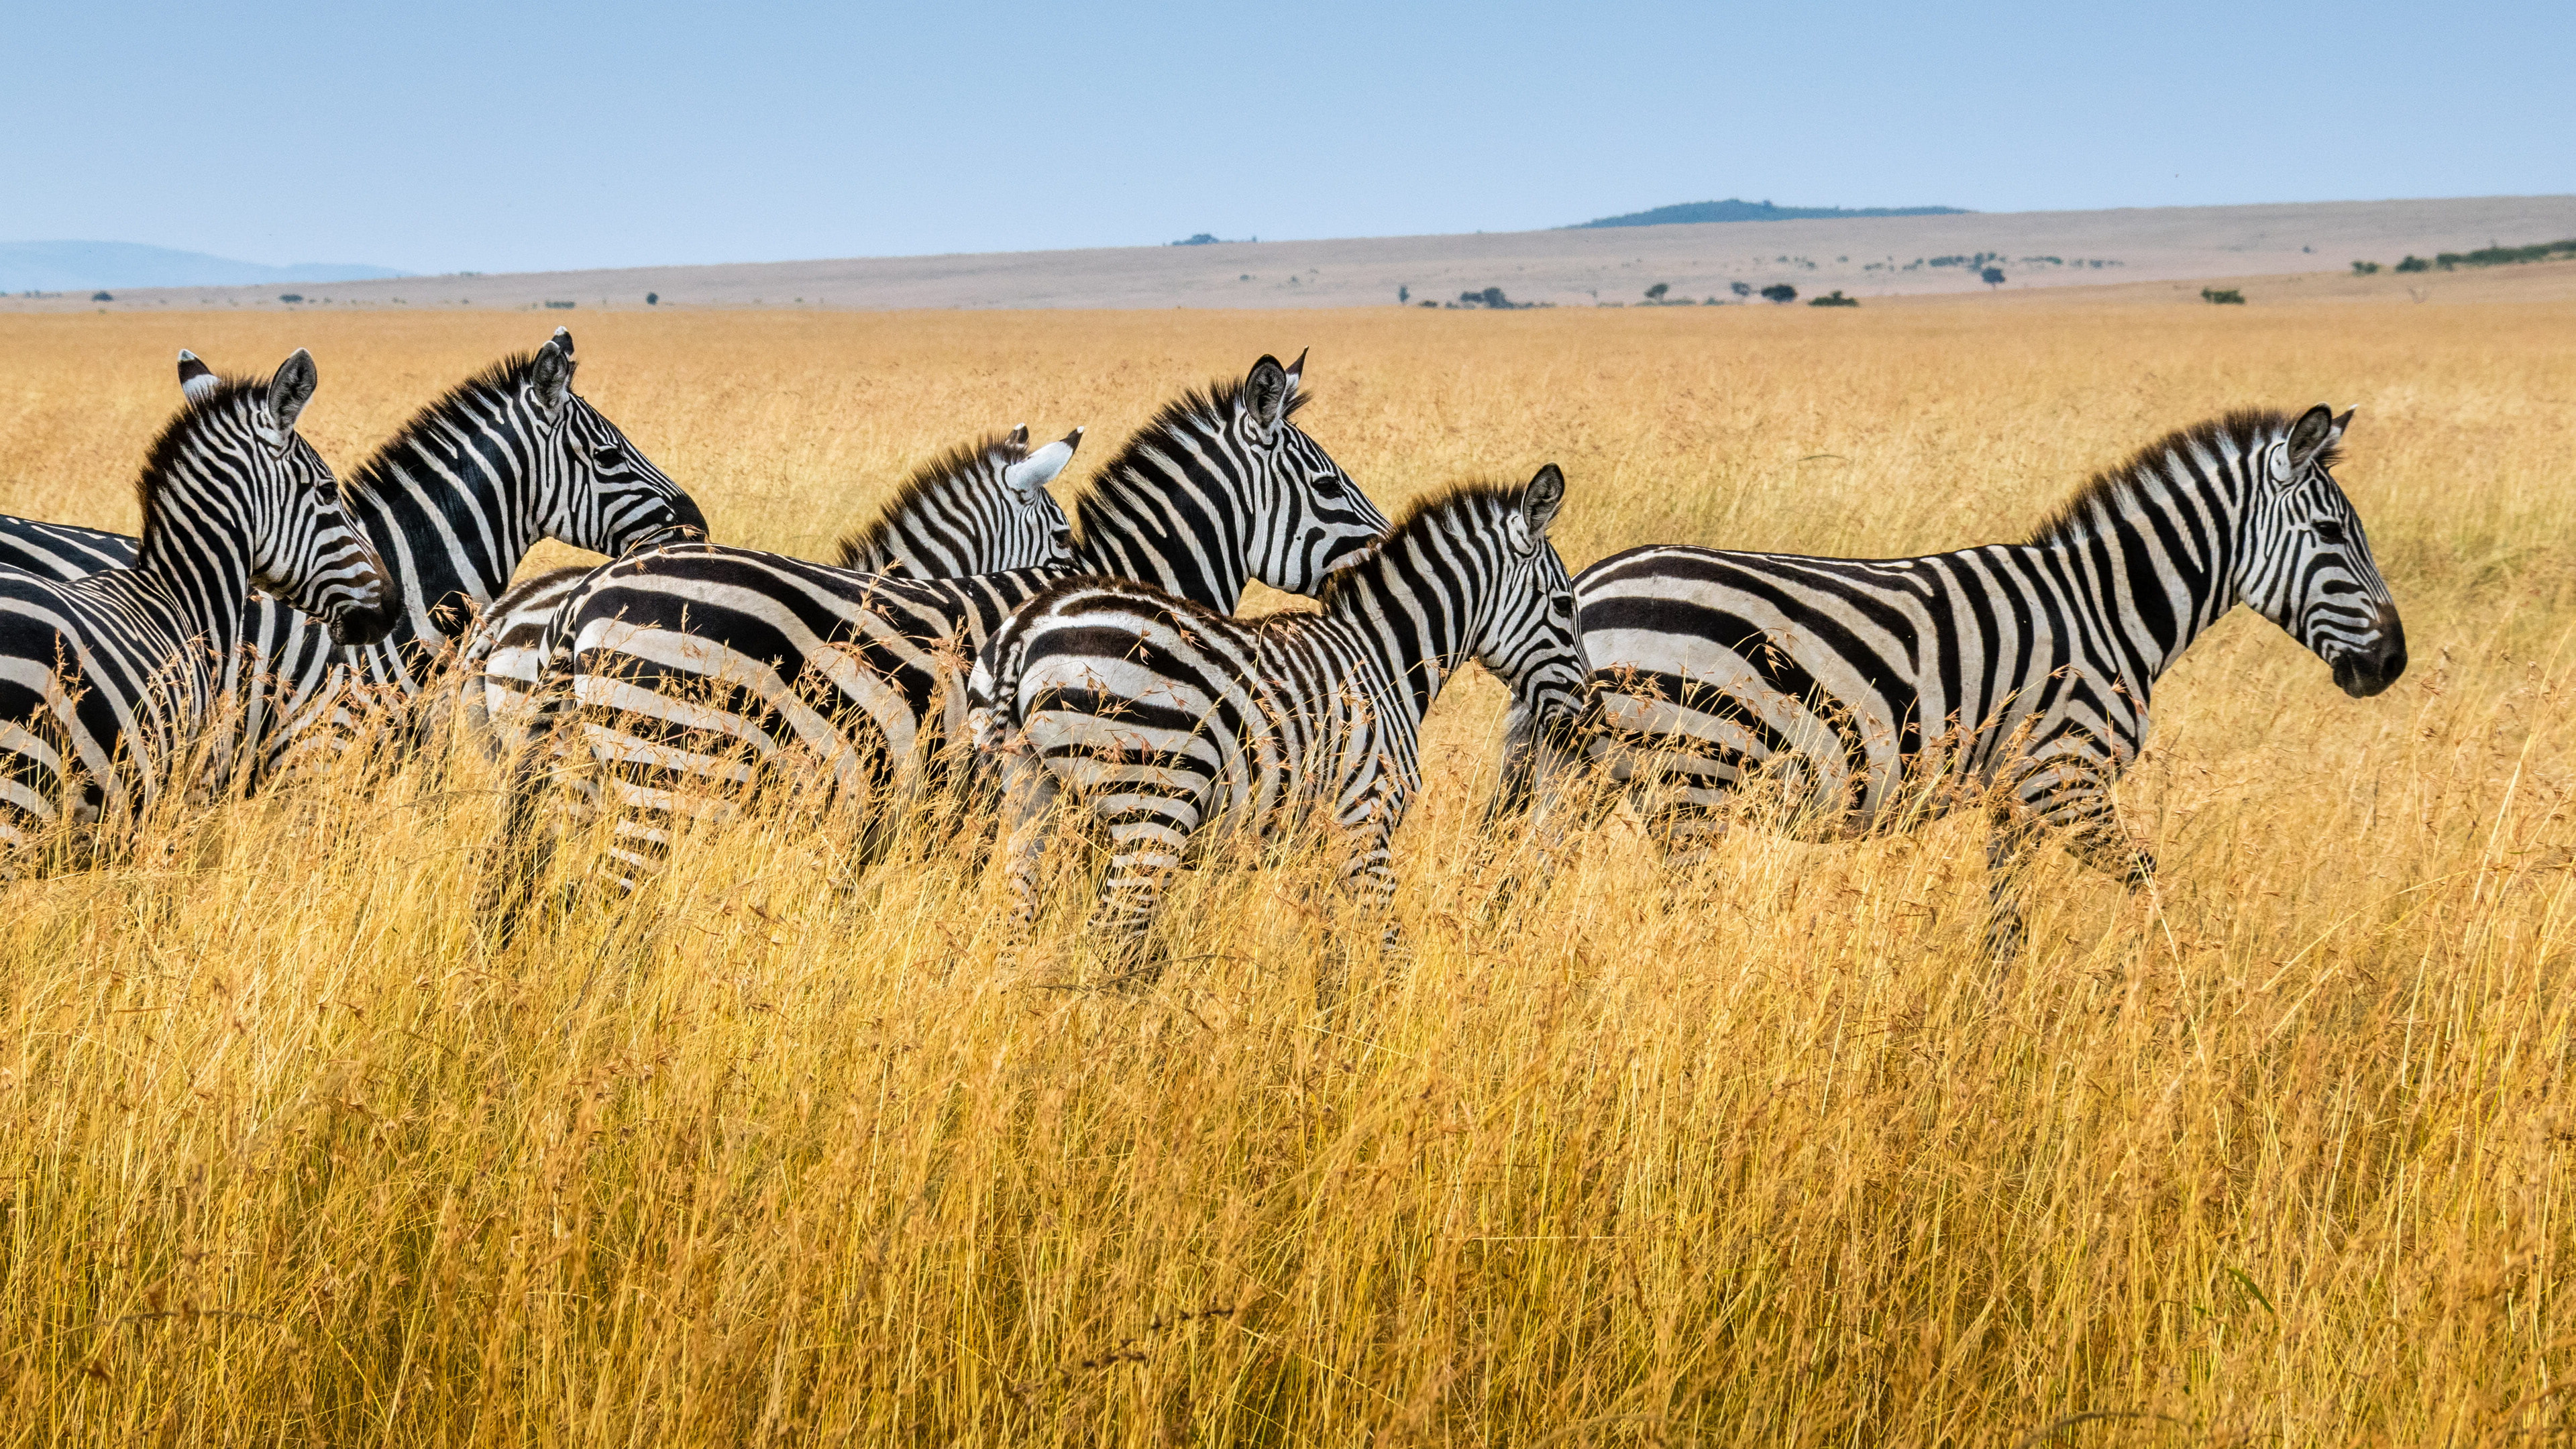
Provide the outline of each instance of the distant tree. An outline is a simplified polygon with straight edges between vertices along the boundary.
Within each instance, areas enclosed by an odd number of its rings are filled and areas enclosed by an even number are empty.
[[[91,300],[98,303],[115,300],[110,292],[103,290],[95,292]]]
[[[1750,297],[1753,293],[1753,289],[1749,283],[1737,281],[1730,283],[1730,292],[1739,299]]]
[[[2218,305],[2245,305],[2245,299],[2239,289],[2214,289],[2204,287],[2200,294],[2206,302]]]
[[[1980,271],[1980,279],[1992,289],[2003,283],[2006,279],[2005,275],[2001,269],[1993,266],[1987,266]]]
[[[301,303],[305,299],[299,294],[280,294],[279,300],[283,303]]]
[[[1669,284],[1659,282],[1646,289],[1644,293],[1645,298],[1651,302],[1661,302],[1669,291]]]
[[[1404,285],[1399,285],[1399,305],[1404,305],[1410,301],[1409,287]]]
[[[1785,304],[1795,301],[1798,294],[1794,286],[1783,283],[1769,285],[1761,290],[1760,295],[1775,304]]]
[[[2363,261],[2357,260],[2351,263],[2353,271],[2356,275],[2373,275],[2379,273],[2382,269],[2381,264],[2374,261]]]
[[[1848,298],[1839,288],[1828,295],[1812,298],[1808,304],[1812,307],[1856,307],[1860,305],[1858,299]]]
[[[2417,273],[2431,270],[2432,262],[2410,254],[2393,267],[2397,273]]]
[[[658,305],[658,293],[648,292],[645,300],[648,306]]]

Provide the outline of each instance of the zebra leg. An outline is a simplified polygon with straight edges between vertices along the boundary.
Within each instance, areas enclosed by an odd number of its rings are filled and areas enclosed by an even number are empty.
[[[1002,863],[1011,900],[1010,920],[1016,937],[1024,944],[1033,931],[1039,906],[1039,873],[1052,823],[1053,806],[1061,791],[1060,783],[1033,751],[1023,749],[999,756],[996,762],[1001,781]]]
[[[1992,814],[1992,827],[1987,846],[1989,909],[1984,942],[1989,961],[2000,967],[2017,959],[2027,943],[2021,897],[2033,848],[2032,828],[2016,813],[2000,808]]]
[[[1346,830],[1350,848],[1339,880],[1343,888],[1357,897],[1364,908],[1382,918],[1381,943],[1389,951],[1402,946],[1402,934],[1392,910],[1396,884],[1391,866],[1391,841],[1394,813],[1383,782],[1372,798],[1364,817]]]
[[[538,814],[551,773],[546,766],[548,736],[522,747],[510,768],[503,823],[495,846],[488,853],[480,913],[492,920],[496,946],[506,947],[513,939],[551,856],[551,847],[539,826]]]
[[[1085,931],[1106,939],[1114,951],[1136,963],[1124,979],[1134,987],[1148,986],[1160,976],[1162,964],[1147,942],[1163,889],[1180,865],[1186,832],[1160,812],[1128,815],[1109,824],[1112,857]]]

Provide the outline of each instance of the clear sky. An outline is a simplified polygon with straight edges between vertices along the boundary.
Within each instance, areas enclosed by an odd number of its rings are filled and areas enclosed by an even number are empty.
[[[1851,5],[1200,3],[1177,5],[494,4],[157,5],[0,0],[0,239],[125,239],[264,262],[365,262],[430,273],[1150,244],[1198,232],[1283,238],[1530,229],[1676,202],[1737,196],[1789,205],[1956,205],[1986,211],[2576,191],[2576,0],[2515,4]]]

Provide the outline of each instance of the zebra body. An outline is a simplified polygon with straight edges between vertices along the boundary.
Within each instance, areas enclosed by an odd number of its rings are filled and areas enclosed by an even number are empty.
[[[246,598],[254,587],[276,592],[351,643],[377,636],[393,623],[387,584],[373,548],[342,505],[338,480],[294,428],[318,381],[310,355],[298,350],[267,383],[219,380],[198,388],[154,444],[139,483],[145,525],[135,562],[62,581],[0,568],[0,841],[13,855],[67,808],[76,820],[125,825],[167,785],[170,768],[196,740],[218,695],[217,661],[232,657],[243,635]]]
[[[1574,583],[1595,696],[1581,748],[1627,790],[1660,838],[1678,848],[1721,826],[1750,783],[1779,792],[1765,812],[1772,825],[1812,839],[1841,839],[1919,824],[1967,804],[1993,812],[1996,898],[1989,941],[2003,955],[2021,944],[2014,869],[2040,839],[2060,840],[2090,864],[2143,883],[2154,863],[2117,822],[2110,789],[2145,741],[2153,686],[2193,640],[2244,601],[2329,662],[2338,685],[2357,698],[2381,691],[2405,668],[2403,629],[2352,506],[2329,472],[2346,423],[2321,406],[2298,418],[2249,411],[2169,435],[2087,485],[2027,542],[1912,558],[1855,561],[1664,546],[1632,550],[1592,565]],[[1535,751],[1515,720],[1515,774],[1524,788]]]
[[[500,591],[539,535],[612,555],[649,541],[705,531],[698,506],[570,386],[575,367],[569,331],[559,329],[536,353],[503,361],[423,410],[352,476],[346,504],[372,540],[397,591],[391,601],[398,614],[381,640],[362,648],[339,647],[309,617],[264,595],[251,596],[239,648],[223,660],[220,692],[241,711],[244,767],[254,780],[283,770],[300,751],[335,752],[376,703],[406,707],[418,697],[479,606]],[[0,564],[64,580],[134,558],[140,542],[124,535],[0,517]],[[192,357],[182,356],[183,390],[203,390],[213,375]]]
[[[538,693],[537,731],[594,771],[605,793],[568,779],[577,801],[616,813],[614,855],[628,879],[666,854],[674,817],[724,810],[730,797],[796,752],[842,800],[906,798],[926,784],[941,741],[963,741],[966,666],[1003,618],[1070,573],[1112,572],[1145,580],[1212,608],[1230,612],[1251,580],[1306,593],[1383,532],[1385,516],[1293,421],[1300,371],[1264,356],[1242,382],[1171,404],[1111,460],[1077,508],[1083,534],[1068,556],[964,579],[928,580],[861,574],[737,548],[660,549],[601,569],[550,620]],[[524,861],[548,772],[545,751],[525,752],[506,830],[507,861]],[[528,875],[517,870],[502,908],[506,927]]]
[[[1237,621],[1144,586],[1086,579],[1060,583],[1011,618],[978,662],[973,691],[1005,753],[1006,869],[1018,921],[1031,921],[1049,810],[1066,793],[1105,826],[1113,852],[1091,927],[1131,942],[1149,929],[1163,884],[1194,836],[1226,829],[1277,832],[1320,818],[1346,845],[1343,880],[1380,907],[1393,895],[1389,839],[1421,783],[1418,728],[1445,679],[1473,657],[1504,679],[1532,719],[1548,725],[1572,715],[1586,677],[1566,570],[1545,535],[1562,502],[1563,477],[1551,464],[1523,488],[1470,487],[1416,506],[1374,553],[1333,578],[1320,611]]]
[[[1075,455],[1084,429],[1030,453],[1023,427],[941,456],[913,472],[874,521],[840,541],[834,562],[841,570],[931,579],[961,577],[1012,568],[1061,564],[1073,554],[1066,516],[1044,490]],[[571,567],[543,572],[512,586],[488,607],[461,656],[458,689],[469,731],[494,758],[505,758],[525,745],[547,626],[558,609],[589,580],[595,568]]]

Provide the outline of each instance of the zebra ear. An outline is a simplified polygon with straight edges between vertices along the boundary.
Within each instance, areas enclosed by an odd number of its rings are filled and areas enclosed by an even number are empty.
[[[2332,420],[2332,430],[2327,446],[2332,447],[2339,445],[2358,409],[2349,409]]]
[[[212,395],[220,385],[219,377],[192,352],[184,349],[178,353],[178,375],[184,398],[190,402],[199,402]]]
[[[1014,427],[1008,435],[1008,440],[1011,445],[1017,447],[1025,447],[1029,436],[1027,424],[1023,423]]]
[[[1297,379],[1279,364],[1275,356],[1265,354],[1255,364],[1248,375],[1242,391],[1242,405],[1258,429],[1266,435],[1276,431],[1284,421],[1289,403],[1294,397]]]
[[[2288,439],[2288,450],[2293,471],[2302,470],[2339,436],[2339,428],[2329,409],[2321,404],[2310,409],[2293,424]]]
[[[569,350],[569,334],[559,329],[557,336],[538,350],[528,373],[528,390],[531,400],[542,415],[551,418],[560,410],[569,393],[569,386],[574,367]]]
[[[264,391],[263,402],[270,442],[281,444],[293,433],[296,421],[310,400],[318,383],[318,371],[308,351],[299,349],[280,365]]]
[[[1542,467],[1525,488],[1520,504],[1520,517],[1529,542],[1520,551],[1531,552],[1544,538],[1561,509],[1564,493],[1564,480],[1560,469],[1552,463]]]
[[[1080,426],[1064,438],[1043,447],[1024,460],[1007,468],[1004,473],[1005,483],[1031,501],[1064,470],[1074,455],[1084,431]]]

